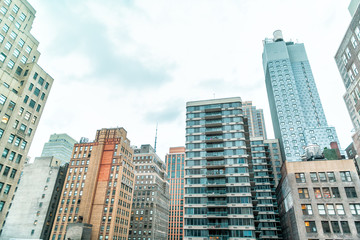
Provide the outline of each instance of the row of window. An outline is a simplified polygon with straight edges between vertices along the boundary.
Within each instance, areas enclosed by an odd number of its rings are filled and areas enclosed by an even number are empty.
[[[324,188],[313,188],[315,198],[319,199],[322,198],[339,198],[341,197],[340,194],[338,187],[330,187],[332,188],[326,187],[322,187]],[[349,198],[357,198],[357,194],[355,188],[355,187],[344,187],[346,195]],[[310,198],[309,193],[307,188],[299,188],[298,190],[299,198],[302,199],[308,199]],[[331,188],[331,192],[330,190]]]
[[[13,161],[15,158],[15,163],[20,163],[21,159],[22,159],[22,155],[21,154],[17,154],[16,156],[16,152],[12,151],[10,153],[10,150],[6,148],[4,148],[4,150],[2,154],[2,158],[7,158],[9,155],[8,161]],[[25,142],[24,146],[22,143],[21,149],[25,149],[26,146],[26,141],[23,141],[23,144]]]
[[[347,234],[351,234],[350,228],[348,222],[346,221],[340,221],[340,223],[337,221],[321,221],[322,229],[325,234],[327,233],[331,233],[340,234],[340,233]],[[315,221],[305,221],[305,228],[307,233],[316,233],[318,232]],[[360,233],[359,231],[360,229],[360,222],[355,222],[355,225],[357,229],[358,233]],[[331,229],[330,227],[331,224]],[[340,227],[341,225],[341,229]]]
[[[311,182],[315,183],[320,182],[328,182],[333,183],[331,182],[336,182],[336,178],[334,172],[310,172],[310,176]],[[341,171],[340,173],[340,177],[343,183],[344,182],[352,182],[352,179],[350,171]],[[305,173],[295,173],[295,178],[297,183],[306,183],[306,180]]]

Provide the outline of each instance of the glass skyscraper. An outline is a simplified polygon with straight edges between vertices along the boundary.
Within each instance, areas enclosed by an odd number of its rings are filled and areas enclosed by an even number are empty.
[[[262,138],[255,139],[250,141],[248,119],[244,116],[241,98],[214,99],[187,103],[186,132],[185,183],[184,239],[201,240],[205,239],[214,240],[221,240],[245,238],[250,239],[264,239],[268,238],[281,239],[274,189],[274,178],[272,171],[270,155],[267,147]]]
[[[335,128],[328,125],[326,119],[304,46],[302,43],[284,42],[281,31],[275,31],[273,39],[264,39],[263,63],[266,85],[273,124],[275,134],[275,138],[279,139],[283,154],[284,159],[288,161],[299,161],[304,151],[304,147],[313,144],[319,145],[322,149],[326,147],[330,148],[330,142],[338,142],[340,147]]]

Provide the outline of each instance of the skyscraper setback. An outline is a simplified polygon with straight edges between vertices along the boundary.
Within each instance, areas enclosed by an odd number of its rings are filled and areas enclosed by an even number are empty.
[[[273,39],[264,39],[263,64],[267,91],[274,130],[275,134],[275,138],[279,139],[283,152],[284,160],[291,161],[299,161],[301,156],[304,152],[304,147],[313,144],[319,145],[322,149],[326,147],[330,148],[330,142],[338,141],[337,135],[334,127],[330,127],[327,123],[320,99],[303,43],[284,42],[281,31],[275,31]]]
[[[39,42],[30,34],[35,15],[35,10],[26,0],[5,0],[0,2],[0,74],[1,78],[0,93],[0,151],[1,155],[0,160],[0,226],[2,226],[13,196],[20,174],[23,165],[36,130],[50,91],[53,81],[53,79],[37,64],[40,54],[37,49]]]
[[[133,150],[130,146],[130,141],[127,137],[127,131],[123,128],[98,129],[94,142],[75,144],[72,158],[70,162],[55,221],[52,231],[51,239],[64,239],[67,227],[74,222],[80,222],[92,225],[91,239],[112,239],[123,240],[127,239],[129,230],[134,182]]]

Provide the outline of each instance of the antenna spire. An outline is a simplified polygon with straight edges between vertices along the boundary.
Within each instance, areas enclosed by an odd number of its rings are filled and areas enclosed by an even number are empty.
[[[154,150],[156,152],[157,138],[158,126],[158,122],[156,125],[156,133],[155,137]]]

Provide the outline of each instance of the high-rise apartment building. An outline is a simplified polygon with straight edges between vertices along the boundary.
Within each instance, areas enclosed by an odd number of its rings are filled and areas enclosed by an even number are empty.
[[[0,2],[0,80],[0,151],[1,155],[0,160],[0,228],[2,227],[24,163],[26,157],[45,105],[53,82],[53,80],[37,63],[40,54],[37,49],[39,42],[32,36],[30,32],[35,16],[35,11],[31,5],[25,0],[5,0]]]
[[[67,166],[61,165],[61,161],[53,157],[38,157],[31,163],[25,164],[22,176],[15,195],[14,194],[14,199],[1,234],[0,239],[49,239],[61,193],[66,174]]]
[[[168,235],[168,240],[183,240],[184,234],[183,230],[184,228],[183,214],[184,210],[184,178],[185,172],[184,168],[185,160],[185,147],[171,147],[168,154],[166,154],[166,160],[165,158],[166,165],[170,186],[170,205]]]
[[[359,239],[360,229],[360,191],[359,178],[353,160],[320,160],[317,161],[285,162],[282,168],[282,173],[283,177],[277,190],[280,213],[284,239],[289,240],[320,239]]]
[[[64,134],[52,134],[50,137],[49,141],[45,143],[42,152],[41,156],[44,157],[52,156],[55,157],[60,160],[62,165],[69,162],[71,158],[74,145],[74,144],[78,142],[69,136],[70,135]]]
[[[130,146],[130,141],[127,137],[127,131],[123,128],[98,129],[94,142],[83,143],[75,144],[67,173],[64,187],[62,191],[61,197],[50,239],[63,239],[66,233],[67,226],[75,222],[80,222],[92,225],[91,239],[108,239],[127,240],[130,222],[132,197],[133,196],[134,180],[133,150]]]
[[[186,133],[185,185],[184,239],[202,239],[206,238],[211,240],[220,239],[235,239],[239,238],[250,239],[263,239],[270,238],[281,239],[274,194],[274,183],[268,149],[261,138],[250,141],[247,119],[244,115],[241,98],[231,98],[187,102]]]
[[[267,137],[265,125],[263,110],[261,109],[257,109],[255,108],[257,107],[252,105],[252,101],[244,101],[242,107],[243,105],[243,111],[244,115],[248,120],[249,129],[250,137],[262,137],[266,139]]]
[[[343,97],[353,125],[355,132],[352,137],[354,143],[354,147],[359,154],[360,152],[360,100],[360,80],[359,76],[360,62],[359,47],[360,41],[360,8],[358,8],[358,4],[353,3],[357,10],[353,12],[354,14],[350,24],[340,45],[335,56],[335,60],[337,65],[345,87],[346,91]]]
[[[129,239],[138,239],[153,240],[151,239],[167,240],[168,234],[169,210],[169,185],[167,177],[166,168],[165,164],[157,155],[152,147],[148,144],[134,149],[133,159],[135,167],[135,186],[131,214],[131,219],[129,235]]]
[[[303,44],[291,42],[284,42],[281,31],[275,31],[273,39],[264,39],[263,65],[271,115],[275,134],[275,138],[279,139],[282,150],[284,160],[291,161],[300,161],[302,153],[304,155],[304,147],[313,144],[317,144],[323,149],[330,146],[330,142],[338,141],[337,135],[334,127],[330,127],[327,123],[318,92],[315,83],[305,49]]]

